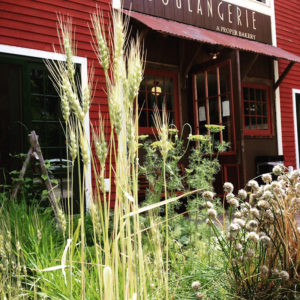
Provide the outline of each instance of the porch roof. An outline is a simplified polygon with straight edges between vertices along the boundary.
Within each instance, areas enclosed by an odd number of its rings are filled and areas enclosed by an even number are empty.
[[[137,20],[153,30],[166,34],[210,44],[215,45],[220,45],[234,49],[252,52],[265,55],[276,58],[288,60],[288,61],[300,63],[300,57],[281,48],[259,42],[254,41],[209,30],[182,23],[140,13],[132,11],[123,10],[123,13]]]

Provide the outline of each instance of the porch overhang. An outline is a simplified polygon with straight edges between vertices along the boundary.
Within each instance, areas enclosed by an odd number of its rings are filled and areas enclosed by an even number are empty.
[[[300,57],[278,47],[242,38],[213,31],[174,21],[161,18],[123,9],[123,13],[139,21],[151,29],[161,33],[179,37],[182,38],[196,41],[213,45],[219,45],[230,48],[266,55],[278,59],[284,59],[293,62],[300,63]]]
[[[185,39],[192,40],[213,45],[218,45],[232,49],[246,51],[254,53],[258,55],[265,55],[277,59],[283,59],[290,62],[275,84],[273,89],[277,89],[280,84],[291,69],[295,63],[300,63],[300,57],[281,48],[259,42],[217,32],[170,20],[141,13],[123,9],[123,13],[136,20],[142,23],[149,28],[155,31]]]

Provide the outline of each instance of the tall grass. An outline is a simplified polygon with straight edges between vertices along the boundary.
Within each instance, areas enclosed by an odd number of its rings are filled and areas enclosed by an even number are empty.
[[[99,11],[92,16],[92,22],[94,33],[94,47],[100,64],[104,71],[107,87],[106,91],[109,105],[110,125],[110,137],[108,142],[105,138],[104,126],[100,112],[98,125],[94,125],[91,144],[89,144],[84,122],[90,106],[92,95],[92,77],[88,86],[82,91],[77,85],[73,60],[74,52],[74,43],[70,20],[66,23],[60,18],[61,47],[66,55],[66,62],[48,62],[47,65],[52,75],[55,86],[61,97],[63,114],[66,124],[66,133],[68,144],[68,156],[73,160],[73,168],[78,168],[80,187],[80,221],[78,227],[74,234],[72,219],[72,208],[68,208],[69,215],[68,236],[71,244],[67,250],[67,262],[64,268],[69,275],[66,280],[70,295],[74,294],[75,279],[74,270],[80,273],[80,291],[81,299],[85,299],[89,280],[92,274],[97,285],[100,299],[145,299],[149,297],[149,291],[155,286],[154,282],[160,286],[162,296],[168,298],[168,242],[159,242],[158,231],[155,224],[151,227],[150,238],[156,237],[158,242],[153,244],[152,252],[145,253],[142,240],[140,217],[138,211],[138,119],[136,98],[143,75],[143,54],[139,39],[128,41],[127,36],[128,23],[119,12],[113,11],[112,16],[113,24],[110,37],[111,45],[107,43],[106,31]],[[93,227],[93,241],[94,261],[87,265],[88,248],[86,246],[84,204],[86,187],[94,192],[89,200]],[[90,162],[96,185],[87,187],[85,178]],[[159,278],[153,280],[151,287],[145,277],[153,275],[152,263],[158,267]],[[80,271],[74,261],[74,254],[77,250],[80,260]],[[110,180],[110,188],[108,193],[105,188],[105,178]],[[80,154],[82,163],[75,166],[76,159]],[[113,215],[111,211],[111,204],[113,204]],[[166,235],[168,235],[168,226],[166,226]],[[159,253],[158,257],[152,253]],[[164,121],[163,126],[168,126]],[[168,214],[165,221],[168,222]]]

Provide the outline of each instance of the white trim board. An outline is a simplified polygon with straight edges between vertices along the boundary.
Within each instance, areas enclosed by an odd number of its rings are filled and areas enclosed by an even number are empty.
[[[53,52],[21,47],[12,46],[8,45],[0,44],[0,53],[15,55],[19,55],[23,56],[39,58],[43,59],[56,60],[65,61],[65,55],[59,53]],[[74,56],[74,63],[80,64],[81,68],[81,74],[82,90],[88,85],[88,71],[87,58],[85,57]],[[86,180],[85,184],[86,186],[86,208],[88,212],[90,205],[90,199],[92,183],[91,178],[91,165],[90,163],[87,172],[87,176],[85,176]],[[87,115],[84,121],[86,131],[89,143],[90,143],[90,129],[89,122],[90,124],[89,115]]]
[[[293,108],[294,126],[294,131],[295,137],[294,135],[295,141],[295,146],[296,164],[296,168],[299,169],[299,155],[298,138],[298,129],[297,122],[296,105],[296,94],[299,94],[300,96],[300,90],[298,89],[292,89],[293,104]]]

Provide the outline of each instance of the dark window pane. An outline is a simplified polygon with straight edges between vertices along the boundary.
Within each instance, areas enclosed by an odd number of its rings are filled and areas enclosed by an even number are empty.
[[[144,92],[140,92],[138,96],[138,104],[139,108],[141,108],[145,109],[146,105],[146,96]]]
[[[43,119],[43,110],[44,112],[43,103],[43,97],[41,96],[31,96],[31,109],[32,119],[35,120],[39,120]]]
[[[165,98],[163,94],[157,94],[157,105],[159,109],[162,109],[163,101],[164,103],[164,98]]]
[[[217,73],[216,69],[214,69],[207,72],[208,90],[208,97],[215,96],[218,94],[217,83]]]
[[[35,93],[42,94],[44,93],[43,85],[44,75],[44,71],[42,70],[37,69],[33,69],[31,70],[30,79],[30,87],[31,93]]]
[[[50,120],[57,120],[61,119],[61,112],[60,103],[60,99],[53,97],[45,97],[44,99],[45,103],[44,108],[45,106],[45,119]]]
[[[250,88],[250,100],[254,100],[255,98],[255,89],[254,88]]]
[[[143,127],[147,127],[148,126],[147,121],[147,112],[145,111],[141,111],[139,119],[139,126]]]
[[[168,77],[166,77],[165,80],[165,92],[168,93],[174,93],[173,86],[173,79]]]
[[[220,86],[220,93],[222,94],[230,92],[230,71],[229,64],[225,64],[227,65],[222,66],[219,68]]]
[[[218,124],[219,122],[219,113],[218,98],[216,97],[209,99],[209,108],[210,124]]]
[[[250,120],[248,116],[245,116],[245,128],[248,129],[250,128]]]
[[[147,109],[153,109],[155,107],[156,103],[156,95],[151,93],[152,92],[148,93],[148,105]]]
[[[174,99],[173,95],[167,94],[165,98],[166,98],[166,106],[167,110],[172,110],[174,109],[173,102],[174,104]]]
[[[45,79],[46,89],[45,93],[48,95],[53,95],[51,96],[57,95],[57,93],[53,84],[49,77],[50,76],[46,76]]]
[[[267,100],[267,95],[266,90],[261,90],[262,94],[262,98],[261,98],[265,103]]]
[[[263,90],[259,89],[256,89],[256,99],[257,101],[261,100],[261,91]]]
[[[244,101],[245,100],[249,100],[249,89],[244,87],[243,90]]]

